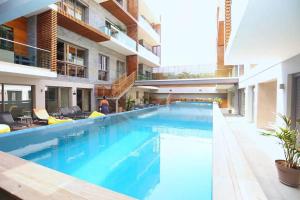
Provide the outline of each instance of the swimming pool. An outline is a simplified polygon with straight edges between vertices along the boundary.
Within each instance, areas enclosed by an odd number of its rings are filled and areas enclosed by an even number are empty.
[[[199,199],[203,200],[212,199],[212,105],[204,103],[178,103],[158,108],[151,108],[146,110],[115,115],[93,120],[80,120],[74,123],[57,125],[22,131],[0,137],[0,150],[4,151],[31,161],[89,182],[138,199],[173,200],[192,199]]]

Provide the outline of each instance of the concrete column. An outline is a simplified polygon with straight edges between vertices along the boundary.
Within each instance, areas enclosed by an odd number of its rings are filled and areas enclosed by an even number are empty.
[[[98,110],[98,102],[95,95],[95,89],[92,89],[91,92],[91,103],[90,101],[91,105],[91,111]]]
[[[76,106],[77,104],[77,88],[76,87],[72,87],[70,91],[71,93],[71,97],[70,95],[71,99],[70,97],[71,101],[70,105],[72,106]]]
[[[40,83],[36,85],[35,85],[33,93],[33,97],[32,97],[34,101],[34,105],[33,106],[34,108],[43,109],[45,108],[45,85]]]
[[[235,86],[235,87],[232,94],[232,99],[233,103],[232,114],[237,114],[239,113],[238,102],[238,86]]]
[[[116,101],[116,106],[115,104],[116,108],[114,109],[116,109],[116,113],[118,113],[118,109],[119,105],[118,98]]]

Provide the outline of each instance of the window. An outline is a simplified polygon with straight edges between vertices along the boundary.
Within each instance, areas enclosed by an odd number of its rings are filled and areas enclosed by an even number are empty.
[[[86,52],[88,51],[74,45],[70,45],[70,44],[59,41],[57,43],[57,60],[58,58],[57,67],[57,73],[63,75],[73,76],[77,77],[86,78],[87,76],[86,58]]]
[[[118,79],[122,76],[127,73],[127,71],[126,67],[125,62],[119,61],[117,61],[117,77]]]
[[[13,33],[13,28],[3,25],[0,25],[0,49],[9,50],[7,51],[12,51],[14,50],[14,46],[13,42],[7,41],[8,40],[14,41],[12,40],[14,40]]]
[[[136,99],[139,99],[139,91],[136,91]]]
[[[70,15],[77,19],[82,20],[80,21],[85,21],[85,14],[86,6],[83,5],[83,4],[76,0],[63,0],[63,10]]]
[[[98,80],[108,81],[109,64],[109,57],[104,55],[99,54],[99,61]]]
[[[3,92],[3,99],[0,99],[0,103],[2,104],[2,109],[3,111],[7,111],[11,113],[14,119],[15,119],[20,116],[27,115],[31,115],[32,107],[32,86],[22,85],[21,85],[0,84],[0,87],[3,87],[4,91]]]

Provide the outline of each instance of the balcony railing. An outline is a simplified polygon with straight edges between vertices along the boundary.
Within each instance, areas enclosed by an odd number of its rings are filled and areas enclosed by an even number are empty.
[[[143,46],[139,44],[138,47],[138,51],[140,55],[155,63],[159,64],[159,60],[160,60],[158,56],[154,54],[154,53]]]
[[[71,63],[64,61],[59,61],[58,59],[57,64],[57,73],[60,75],[62,75],[76,77],[83,78],[87,78],[87,68],[86,66],[82,66]]]
[[[234,70],[230,68],[226,69],[220,69],[210,72],[189,72],[185,71],[179,72],[172,72],[171,69],[168,73],[168,71],[154,72],[150,75],[140,74],[136,77],[138,77],[138,80],[159,80],[178,79],[190,79],[209,78],[220,78],[233,77],[237,77],[236,73],[235,75],[235,70]]]
[[[159,40],[160,42],[160,37],[158,33],[156,31],[143,16],[139,16],[139,22],[140,26],[152,36],[154,40],[158,42]]]
[[[50,60],[51,56],[50,51],[35,47],[25,44],[3,38],[0,38],[0,60],[3,61],[18,64],[35,67],[50,69]]]
[[[132,48],[130,49],[136,50],[136,45],[137,43],[131,38],[121,31],[114,30],[109,28],[105,26],[100,28],[102,32],[103,32],[108,35],[111,36],[117,40],[124,45],[127,45],[125,46]]]

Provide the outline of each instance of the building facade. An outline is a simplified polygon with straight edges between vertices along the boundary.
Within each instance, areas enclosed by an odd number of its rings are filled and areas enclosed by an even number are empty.
[[[160,18],[152,14],[151,8],[142,0],[61,0],[42,5],[36,11],[32,8],[26,15],[8,16],[6,20],[0,27],[0,111],[11,111],[16,116],[31,112],[33,108],[45,108],[51,113],[58,112],[61,107],[69,107],[77,105],[84,111],[98,110],[98,101],[104,94],[118,102],[131,88],[138,75],[144,75],[149,68],[160,66]],[[28,2],[24,7],[29,6]],[[0,5],[0,9],[5,6]]]
[[[300,69],[300,41],[298,38],[300,31],[300,26],[298,20],[300,16],[299,12],[300,2],[296,1],[282,2],[284,1],[266,1],[262,2],[257,0],[239,1],[224,0],[223,3],[225,15],[225,50],[224,59],[226,64],[237,65],[243,64],[244,67],[242,75],[239,79],[238,92],[239,101],[238,105],[241,114],[245,116],[248,121],[255,123],[257,127],[267,129],[274,128],[274,125],[280,123],[279,114],[283,114],[292,118],[294,123],[300,116],[300,81],[299,77]]]

